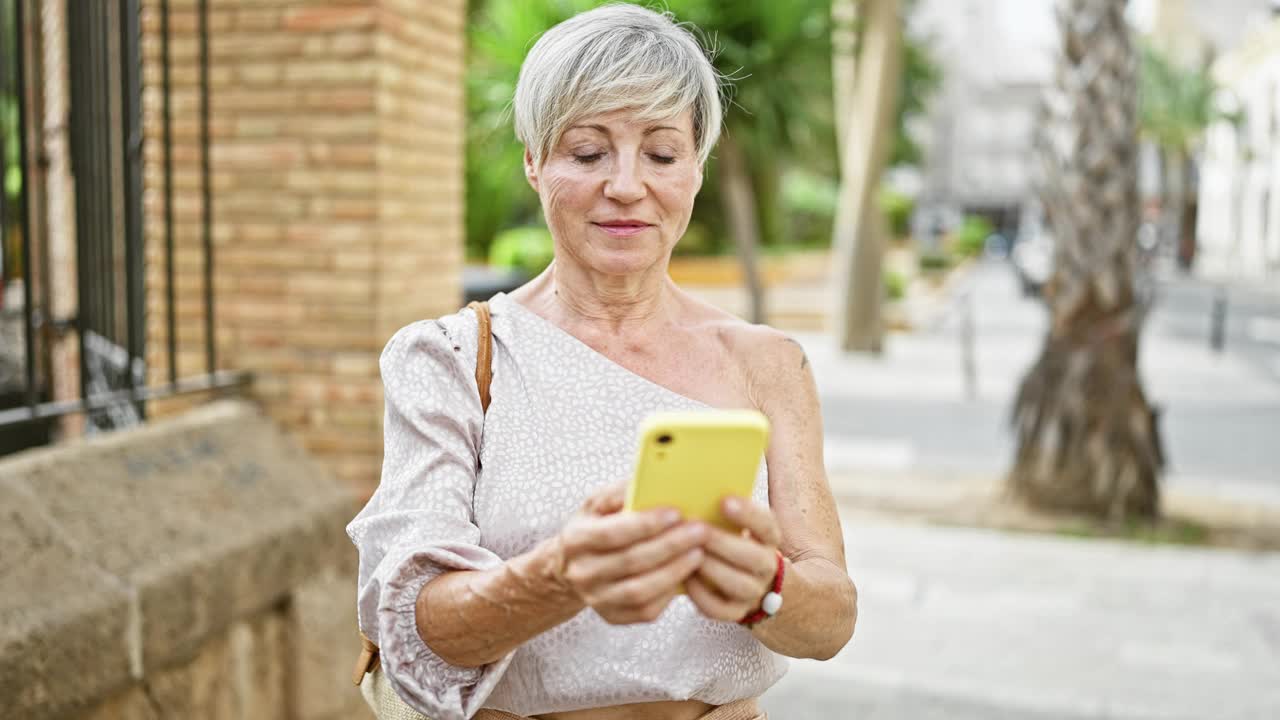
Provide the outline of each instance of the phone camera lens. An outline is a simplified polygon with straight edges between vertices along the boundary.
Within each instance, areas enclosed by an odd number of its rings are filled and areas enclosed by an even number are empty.
[[[668,434],[664,434],[657,437],[657,442],[663,445],[670,444],[672,440],[672,436]]]

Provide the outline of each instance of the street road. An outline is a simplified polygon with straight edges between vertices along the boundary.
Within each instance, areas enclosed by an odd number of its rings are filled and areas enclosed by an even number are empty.
[[[882,358],[836,354],[831,338],[816,334],[799,336],[813,362],[824,404],[829,469],[833,472],[885,471],[942,478],[978,475],[997,476],[1009,466],[1014,446],[1007,419],[1018,384],[1040,350],[1047,316],[1039,301],[1022,296],[1007,265],[995,260],[975,269],[965,280],[966,292],[955,293],[949,313],[930,330],[890,336]],[[1209,344],[1214,287],[1173,275],[1161,279],[1157,303],[1145,328],[1140,356],[1144,385],[1151,401],[1162,408],[1162,430],[1170,464],[1167,482],[1197,491],[1280,503],[1280,291],[1243,287],[1229,287],[1224,351],[1216,353]],[[975,329],[973,357],[977,377],[972,393],[966,383],[959,321],[967,302],[971,302]]]

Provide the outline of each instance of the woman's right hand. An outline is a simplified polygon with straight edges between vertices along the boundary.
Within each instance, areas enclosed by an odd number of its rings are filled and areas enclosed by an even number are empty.
[[[655,621],[678,592],[681,584],[699,568],[703,559],[702,547],[708,536],[708,528],[701,523],[683,523],[677,510],[665,509],[623,513],[626,484],[617,484],[601,490],[587,499],[580,510],[557,535],[560,580],[583,602],[611,624],[630,624]]]

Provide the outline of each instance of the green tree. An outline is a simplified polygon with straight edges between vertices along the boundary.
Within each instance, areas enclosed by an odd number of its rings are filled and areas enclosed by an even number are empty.
[[[712,0],[689,0],[671,3],[672,10],[707,33],[714,52],[713,61],[720,73],[732,80],[732,105],[727,108],[724,131],[708,173],[722,223],[735,242],[743,267],[751,303],[751,320],[764,321],[764,291],[755,262],[758,245],[778,243],[786,230],[782,210],[782,172],[792,163],[816,165],[833,174],[831,145],[834,134],[830,95],[830,18],[827,0],[794,0],[782,3],[771,0],[738,0],[729,4]]]
[[[926,113],[928,102],[941,83],[942,71],[929,49],[929,39],[914,36],[904,32],[901,86],[899,90],[895,124],[895,137],[888,166],[919,166],[924,162],[923,151],[908,132],[908,124],[911,119]],[[905,15],[916,4],[915,0],[907,1]]]
[[[589,0],[474,0],[469,8],[466,90],[467,117],[465,190],[466,206],[466,243],[468,256],[486,258],[490,244],[502,229],[539,222],[538,200],[526,183],[523,171],[522,147],[515,137],[511,123],[510,107],[522,62],[538,36],[554,25],[600,3]]]
[[[1205,68],[1183,67],[1150,43],[1142,43],[1139,82],[1139,131],[1143,137],[1153,142],[1159,151],[1162,204],[1161,232],[1163,236],[1178,243],[1180,260],[1188,266],[1194,251],[1195,198],[1193,158],[1206,129],[1213,119],[1212,100],[1215,90],[1214,82]]]

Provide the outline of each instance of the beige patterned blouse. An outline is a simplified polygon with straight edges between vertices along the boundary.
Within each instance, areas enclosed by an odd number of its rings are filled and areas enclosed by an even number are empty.
[[[500,292],[491,301],[494,343],[492,399],[487,416],[481,412],[474,374],[478,323],[472,311],[408,325],[391,338],[380,359],[386,399],[384,459],[380,487],[347,529],[359,552],[358,609],[360,629],[381,646],[383,666],[392,686],[408,704],[435,720],[470,717],[484,706],[526,715],[646,701],[695,699],[716,705],[760,695],[783,675],[787,664],[739,625],[704,618],[686,597],[678,597],[654,624],[611,626],[590,609],[529,641],[498,662],[475,670],[447,664],[428,648],[415,630],[415,600],[421,587],[437,574],[456,569],[487,569],[528,550],[558,530],[594,489],[630,476],[641,420],[653,410],[706,410],[707,406],[630,372]],[[767,472],[763,461],[752,496],[767,503]]]

